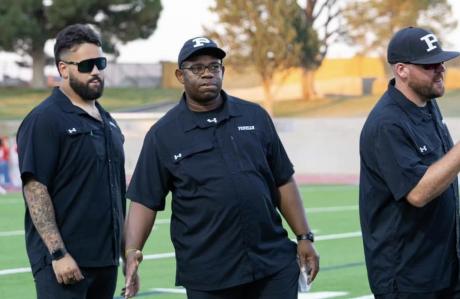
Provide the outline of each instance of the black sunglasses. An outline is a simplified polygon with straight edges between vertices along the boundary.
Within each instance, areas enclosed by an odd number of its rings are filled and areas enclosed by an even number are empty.
[[[106,68],[107,64],[107,59],[104,57],[97,57],[99,58],[94,58],[85,60],[78,62],[60,60],[64,63],[73,65],[77,65],[78,69],[79,72],[84,73],[89,73],[93,70],[95,65],[98,69],[98,70],[102,70]]]
[[[439,62],[441,63],[427,64],[413,64],[420,67],[426,70],[435,70],[439,68],[439,67],[444,65],[444,62]]]

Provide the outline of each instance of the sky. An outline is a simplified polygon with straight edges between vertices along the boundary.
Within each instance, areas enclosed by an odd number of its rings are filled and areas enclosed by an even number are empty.
[[[173,61],[177,61],[177,56],[184,42],[189,39],[203,34],[203,25],[212,27],[217,21],[217,17],[210,12],[208,8],[214,3],[214,0],[162,0],[163,10],[161,13],[157,29],[149,39],[134,41],[119,47],[121,54],[118,59],[118,62],[134,63],[154,63],[162,60]],[[460,51],[460,1],[456,0],[448,0],[452,6],[454,15],[459,22],[459,27],[448,35],[449,42],[452,46],[452,50]],[[354,53],[352,49],[346,45],[342,44],[333,44],[328,51],[328,57],[351,57]],[[450,48],[445,47],[448,51]]]
[[[203,24],[211,28],[217,24],[217,17],[209,11],[209,7],[214,3],[214,0],[162,0],[163,7],[158,24],[157,28],[150,38],[143,40],[138,40],[119,46],[120,54],[117,61],[121,63],[156,63],[160,61],[177,61],[177,56],[184,42],[189,39],[203,34]],[[7,74],[14,77],[19,77],[25,80],[29,80],[32,74],[29,69],[18,68],[14,62],[21,59],[17,54],[0,52],[0,80]],[[352,57],[354,52],[350,47],[344,44],[336,43],[329,47],[327,57],[332,58],[343,57]],[[453,50],[460,51],[460,26],[448,35],[449,46],[444,46],[445,50]],[[452,6],[454,15],[460,24],[460,0],[448,0]],[[49,40],[45,46],[45,50],[49,55],[53,56],[53,50],[54,40]],[[45,73],[57,75],[56,69],[52,66],[45,69]],[[446,39],[442,41],[446,45]]]

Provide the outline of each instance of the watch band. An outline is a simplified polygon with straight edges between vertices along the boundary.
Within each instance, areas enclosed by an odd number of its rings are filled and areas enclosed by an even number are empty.
[[[296,236],[298,241],[304,240],[308,240],[312,242],[314,242],[314,234],[311,232],[306,233],[308,234],[301,234]]]
[[[63,258],[67,252],[64,248],[59,248],[51,252],[51,257],[53,261],[55,261],[59,260]]]

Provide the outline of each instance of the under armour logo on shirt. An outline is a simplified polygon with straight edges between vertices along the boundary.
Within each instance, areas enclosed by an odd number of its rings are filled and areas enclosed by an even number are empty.
[[[419,147],[420,152],[423,153],[427,151],[427,147],[425,144],[423,147]]]
[[[174,160],[179,160],[177,159],[182,158],[182,154],[180,153],[176,154],[178,155],[174,155]]]
[[[209,123],[212,123],[213,122],[217,124],[217,120],[215,117],[211,119],[207,119],[208,124]]]
[[[193,46],[194,48],[204,46],[202,45],[210,43],[210,40],[204,37],[198,37],[200,38],[196,38],[192,40],[194,42],[194,46]]]
[[[68,132],[69,134],[73,134],[77,132],[76,128],[72,128],[67,130],[69,131]]]
[[[428,34],[424,36],[419,39],[422,40],[426,43],[428,47],[426,50],[428,52],[429,52],[437,48],[438,47],[434,44],[439,42],[434,34]]]

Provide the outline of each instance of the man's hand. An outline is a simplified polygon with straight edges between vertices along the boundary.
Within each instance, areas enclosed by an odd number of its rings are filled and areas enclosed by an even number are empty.
[[[311,283],[315,278],[320,269],[319,265],[319,261],[320,257],[311,241],[307,240],[300,240],[297,245],[297,249],[300,262],[301,269],[306,268],[309,278],[309,283]]]
[[[140,288],[140,279],[138,275],[138,268],[143,258],[142,252],[139,249],[134,251],[130,251],[126,256],[125,275],[125,287],[123,292],[122,290],[122,295],[126,298],[130,298],[136,295]]]
[[[52,266],[57,280],[59,284],[73,284],[78,282],[84,279],[84,277],[81,272],[77,264],[73,258],[68,252],[62,258],[56,261],[52,261]]]

